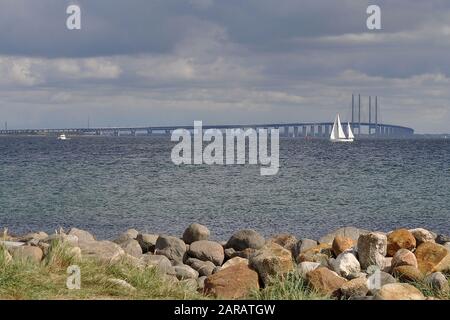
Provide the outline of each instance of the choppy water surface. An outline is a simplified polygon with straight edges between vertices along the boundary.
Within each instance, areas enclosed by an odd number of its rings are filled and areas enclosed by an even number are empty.
[[[109,238],[130,227],[149,232],[181,235],[186,226],[192,222],[199,222],[208,226],[216,239],[225,239],[237,229],[253,227],[266,235],[289,231],[299,237],[316,237],[341,226],[351,225],[367,228],[387,231],[395,227],[425,227],[438,232],[450,234],[450,142],[445,140],[364,140],[349,144],[334,144],[327,141],[287,138],[281,140],[280,160],[281,168],[277,176],[261,176],[258,166],[175,166],[170,159],[172,145],[168,137],[149,137],[80,137],[65,141],[40,137],[0,137],[0,227],[8,227],[13,234],[39,230],[51,231],[60,226],[65,227],[75,226],[89,230],[101,238]]]

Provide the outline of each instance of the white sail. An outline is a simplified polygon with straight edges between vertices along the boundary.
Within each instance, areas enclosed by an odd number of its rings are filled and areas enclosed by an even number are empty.
[[[347,138],[350,139],[354,139],[354,137],[353,133],[351,129],[350,123],[348,121],[347,128],[347,133],[348,131]]]
[[[338,138],[341,139],[345,139],[347,138],[342,127],[339,114],[337,115],[338,131]]]
[[[338,138],[338,125],[337,121],[338,119],[338,115],[335,119],[331,132],[330,136],[330,140],[337,140]]]

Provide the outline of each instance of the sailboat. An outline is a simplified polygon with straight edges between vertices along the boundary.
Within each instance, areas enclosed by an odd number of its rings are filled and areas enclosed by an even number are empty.
[[[354,136],[351,129],[350,123],[347,124],[347,135],[345,134],[341,124],[340,117],[337,113],[330,136],[330,140],[334,142],[353,142],[354,140]]]

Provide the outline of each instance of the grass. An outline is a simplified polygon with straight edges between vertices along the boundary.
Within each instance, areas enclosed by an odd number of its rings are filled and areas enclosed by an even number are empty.
[[[186,290],[182,284],[174,283],[167,279],[154,268],[141,269],[124,261],[113,264],[103,264],[90,260],[79,260],[71,254],[69,248],[61,243],[56,243],[51,246],[51,250],[44,260],[39,264],[28,261],[5,261],[4,248],[0,248],[0,299],[199,299],[203,298],[198,292]],[[74,264],[79,265],[81,272],[81,288],[77,290],[69,290],[66,286],[67,276],[67,267]],[[137,290],[128,290],[116,284],[109,282],[112,278],[125,280]]]
[[[332,298],[311,290],[307,285],[302,277],[296,272],[290,272],[282,278],[280,277],[272,279],[269,286],[261,290],[256,290],[252,292],[249,299],[265,300],[328,300]]]

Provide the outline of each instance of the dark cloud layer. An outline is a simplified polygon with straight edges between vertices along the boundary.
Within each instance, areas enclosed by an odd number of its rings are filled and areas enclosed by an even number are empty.
[[[184,123],[199,119],[215,123],[303,120],[330,120],[337,111],[348,113],[349,96],[353,92],[380,96],[386,121],[413,126],[421,132],[447,132],[450,113],[448,86],[450,82],[450,2],[443,0],[423,0],[369,1],[382,9],[382,31],[369,32],[365,27],[367,1],[355,0],[279,0],[83,0],[73,1],[51,0],[3,0],[0,4],[0,120],[6,119],[15,127],[72,126],[82,125],[88,113],[100,125],[128,125]],[[65,27],[66,7],[70,4],[79,4],[82,10],[82,31],[68,31]]]

